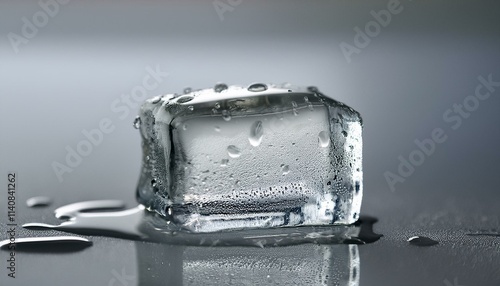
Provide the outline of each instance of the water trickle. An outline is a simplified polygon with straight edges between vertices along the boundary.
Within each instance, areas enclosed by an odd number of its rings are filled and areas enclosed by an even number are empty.
[[[66,205],[55,210],[55,217],[60,219],[73,217],[77,215],[77,214],[81,212],[85,212],[101,210],[111,210],[122,209],[125,207],[125,203],[119,200],[98,200],[96,201],[84,201]]]
[[[438,244],[439,242],[427,237],[419,236],[415,236],[411,237],[407,240],[411,245],[420,246],[432,246]]]
[[[249,139],[250,144],[255,147],[259,146],[262,141],[263,135],[263,128],[262,121],[257,121],[253,123],[251,127]]]
[[[500,233],[499,232],[489,231],[482,231],[478,232],[468,233],[465,235],[472,236],[487,236],[496,237],[500,237]]]
[[[241,156],[241,150],[237,147],[233,145],[231,145],[227,147],[227,149],[228,155],[232,158],[237,158]]]
[[[329,146],[330,142],[329,134],[325,131],[321,131],[318,136],[318,140],[319,144],[320,147],[324,148]]]
[[[141,118],[138,116],[137,115],[133,122],[133,126],[135,129],[139,129],[141,124]]]
[[[36,196],[38,197],[33,197],[26,200],[26,205],[29,207],[43,207],[48,206],[52,203],[52,199],[48,197],[42,196]]]
[[[214,87],[214,91],[218,93],[222,92],[223,91],[228,89],[228,86],[226,84],[222,83],[217,83]]]
[[[257,83],[250,85],[248,88],[249,91],[256,92],[261,92],[267,90],[267,85],[260,83]]]

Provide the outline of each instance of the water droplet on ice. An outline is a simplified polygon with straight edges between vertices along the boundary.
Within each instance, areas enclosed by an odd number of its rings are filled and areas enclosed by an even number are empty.
[[[152,104],[156,104],[156,103],[160,102],[160,101],[162,97],[163,96],[158,96],[154,97],[151,101]]]
[[[218,93],[222,92],[223,91],[228,89],[228,86],[226,84],[222,83],[217,83],[214,87],[214,91]]]
[[[329,146],[330,142],[330,139],[328,133],[325,131],[321,131],[318,136],[319,146],[324,148],[325,147]]]
[[[289,171],[289,166],[287,165],[282,164],[281,166],[283,175],[284,175],[288,174],[290,170]]]
[[[313,86],[309,86],[308,88],[307,86],[307,90],[311,92],[318,92],[319,91],[317,87]]]
[[[178,103],[185,103],[190,101],[195,97],[187,95],[185,96],[179,97],[177,100]]]
[[[251,127],[249,141],[251,145],[255,147],[259,145],[260,145],[261,142],[263,137],[263,128],[262,123],[261,121],[257,121],[253,123]]]
[[[231,116],[229,112],[230,111],[224,110],[222,112],[222,116],[225,121],[229,121],[231,120]]]
[[[139,129],[141,124],[141,120],[139,116],[136,116],[136,117],[133,122],[133,125],[135,129]]]
[[[233,145],[231,145],[227,147],[228,155],[232,158],[237,158],[241,156],[241,150],[237,147]]]
[[[260,83],[257,83],[250,85],[248,88],[249,91],[256,92],[261,92],[267,90],[267,85]]]

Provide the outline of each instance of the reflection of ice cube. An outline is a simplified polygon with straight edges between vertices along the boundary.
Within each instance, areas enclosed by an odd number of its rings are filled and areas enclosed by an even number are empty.
[[[219,93],[209,89],[195,92],[178,97],[169,96],[159,101],[148,100],[141,108],[140,128],[143,139],[143,167],[138,187],[138,200],[185,229],[197,232],[208,232],[236,228],[305,225],[348,224],[355,221],[359,212],[362,192],[361,139],[361,117],[354,110],[317,92],[305,91],[291,91],[275,88],[257,92],[234,87],[230,87]]]
[[[178,245],[170,246],[155,244],[136,243],[140,285],[322,285],[355,286],[359,285],[360,267],[358,245],[320,245],[310,244],[282,247],[261,248],[245,247],[195,247],[191,246],[183,247]],[[151,263],[151,261],[162,261],[162,263]]]

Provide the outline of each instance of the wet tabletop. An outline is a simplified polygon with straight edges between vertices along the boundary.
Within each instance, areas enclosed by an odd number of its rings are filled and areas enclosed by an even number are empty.
[[[338,1],[317,1],[316,5],[299,1],[275,1],[264,5],[250,0],[225,9],[209,1],[171,2],[149,1],[145,4],[87,3],[74,1],[63,5],[47,24],[28,35],[30,41],[11,42],[10,32],[23,36],[23,17],[31,21],[36,11],[45,11],[35,2],[0,4],[2,63],[0,67],[0,190],[0,239],[7,239],[14,229],[16,238],[63,235],[88,239],[91,245],[81,241],[15,251],[16,279],[8,276],[9,251],[0,250],[0,285],[350,285],[500,285],[500,151],[500,112],[500,49],[498,5],[495,1],[464,1],[456,4],[403,1],[392,7],[391,21],[362,44],[356,28],[363,29],[391,5],[381,0],[363,4]],[[364,192],[361,214],[378,218],[372,229],[383,236],[375,242],[363,245],[306,244],[283,247],[207,247],[172,245],[102,236],[74,234],[53,230],[30,230],[20,227],[26,223],[58,224],[54,209],[72,203],[91,200],[122,200],[128,209],[137,206],[135,195],[141,160],[140,135],[132,126],[142,100],[164,93],[211,87],[218,83],[248,85],[258,82],[290,83],[304,86],[315,85],[324,93],[355,108],[363,117],[363,164]],[[15,226],[8,225],[8,173],[16,173]],[[84,157],[69,159],[71,152],[89,141]],[[48,197],[37,207],[27,207],[26,200],[36,196]],[[98,129],[102,136],[90,142],[85,134]],[[131,96],[142,87],[147,94]],[[350,45],[356,50],[342,50]]]

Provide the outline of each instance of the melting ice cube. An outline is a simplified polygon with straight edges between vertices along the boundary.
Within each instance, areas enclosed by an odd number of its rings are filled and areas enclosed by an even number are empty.
[[[247,88],[217,84],[214,88],[187,92],[181,96],[171,95],[149,99],[142,105],[138,120],[143,143],[143,165],[137,189],[137,199],[149,209],[157,212],[182,229],[194,232],[209,232],[232,229],[311,225],[350,224],[357,220],[360,209],[362,194],[362,120],[359,113],[344,104],[325,96],[315,88],[297,89],[282,88],[263,84],[254,84]]]

